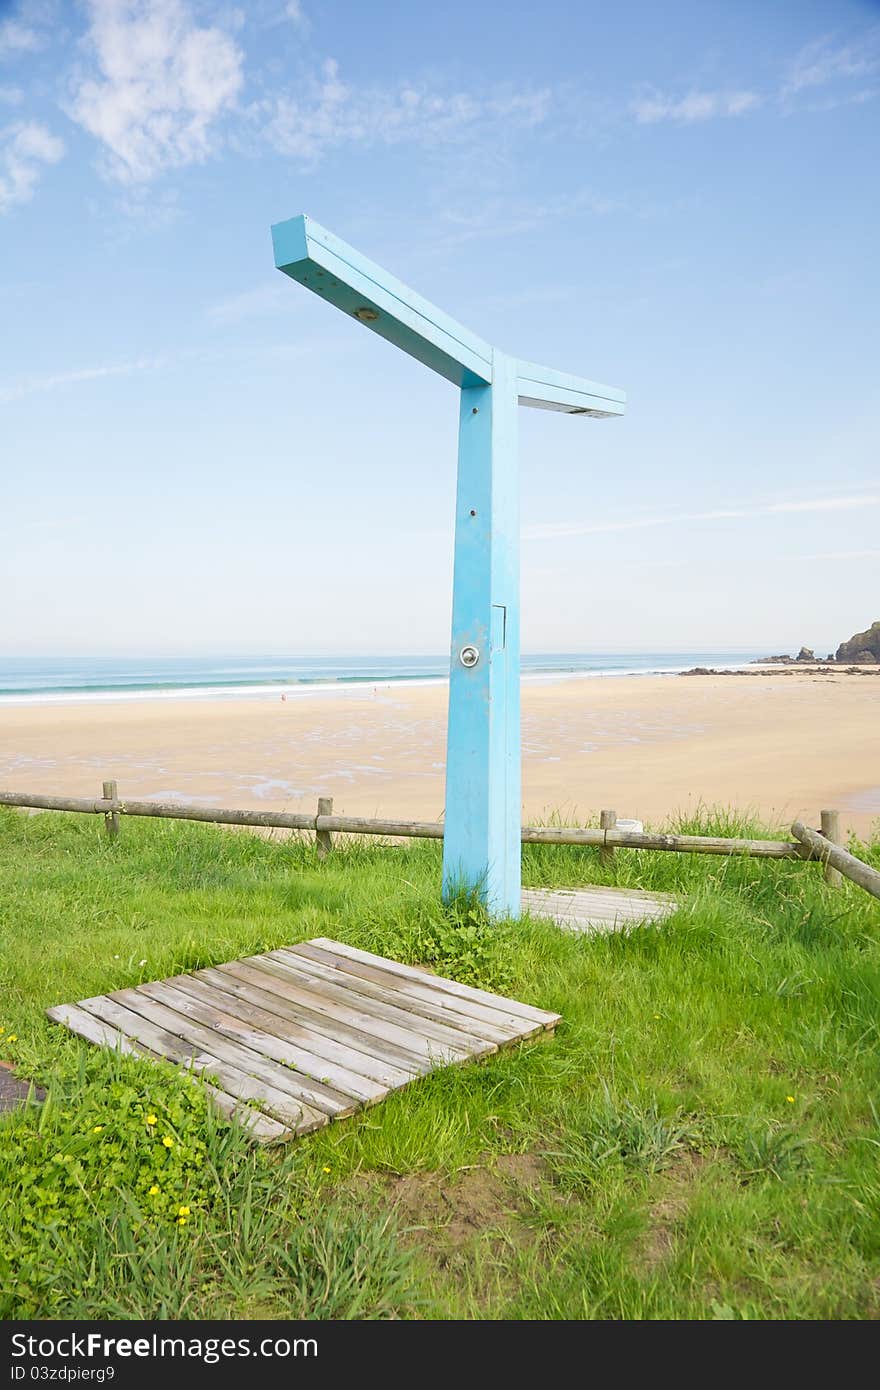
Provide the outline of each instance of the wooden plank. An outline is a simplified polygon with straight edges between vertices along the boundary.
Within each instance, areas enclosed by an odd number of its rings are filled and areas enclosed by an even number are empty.
[[[392,974],[422,982],[427,979],[437,988],[465,999],[470,998],[482,1003],[499,1005],[506,1011],[532,1022],[539,1022],[544,1029],[554,1028],[560,1020],[560,1015],[530,1006],[504,996],[494,994],[391,960],[328,938],[313,938],[311,944],[321,946],[367,964],[385,966]]]
[[[94,1044],[109,1047],[144,1061],[155,1061],[162,1055],[128,1038],[114,1026],[76,1006],[60,1005],[46,1011],[51,1020],[62,1024],[75,1034]],[[262,1142],[278,1141],[291,1133],[285,1126],[265,1115],[241,1104],[233,1097],[201,1078],[201,1082],[214,1103],[223,1114],[238,1121],[256,1138]]]
[[[292,1137],[292,1130],[285,1125],[262,1112],[240,1102],[201,1077],[200,1082],[211,1100],[224,1116],[237,1122],[261,1143],[274,1143]]]
[[[138,986],[134,992],[138,997],[167,1010],[176,1019],[171,1028],[186,1040],[209,1048],[223,1060],[237,1066],[248,1075],[264,1079],[314,1110],[331,1117],[353,1113],[361,1104],[359,1099],[301,1073],[288,1063],[279,1062],[263,1053],[256,1042],[249,1042],[240,1037],[228,1037],[217,1028],[214,1020],[207,1022],[199,1016],[203,1007],[189,996],[159,982]]]
[[[412,1000],[415,1011],[459,1029],[500,1043],[523,1035],[523,1021],[503,1012],[492,1010],[474,1001],[463,1000],[432,988],[429,981],[421,982],[405,980],[379,968],[363,964],[306,942],[277,952],[286,959],[291,957],[312,960],[336,972],[345,980],[352,979],[357,982],[352,987],[359,988],[359,984],[366,983],[380,986],[384,991],[393,990],[395,998],[401,1001]]]
[[[678,902],[671,898],[636,897],[626,892],[611,894],[589,890],[571,893],[556,891],[527,890],[523,895],[523,905],[536,908],[549,907],[575,911],[621,912],[628,914],[649,914],[667,916],[677,909]]]
[[[317,1083],[313,1097],[303,1096],[316,1107],[334,1115],[348,1108],[351,1097],[363,1103],[374,1103],[386,1096],[388,1088],[340,1065],[236,1017],[226,1009],[224,996],[203,986],[213,998],[206,999],[181,988],[176,977],[173,981],[139,986],[140,991],[188,1017],[209,1027],[221,1036],[237,1042]]]
[[[484,1024],[471,1024],[460,1014],[445,1014],[442,1009],[408,996],[396,987],[392,976],[388,984],[378,984],[354,975],[346,975],[334,965],[302,954],[280,950],[269,954],[269,958],[299,971],[305,971],[316,979],[318,989],[328,983],[341,987],[368,1007],[381,1003],[394,1008],[409,1016],[408,1026],[421,1033],[427,1026],[434,1030],[438,1041],[448,1040],[465,1048],[468,1055],[472,1055],[475,1048],[488,1044],[493,1049],[510,1038],[509,1034],[491,1030]]]
[[[418,1074],[415,1066],[406,1069],[388,1064],[362,1050],[303,1026],[299,1020],[293,1022],[271,1011],[263,1002],[256,1004],[249,1002],[236,993],[230,980],[220,984],[215,979],[210,981],[189,976],[175,977],[175,987],[207,1003],[212,1003],[236,1019],[250,1024],[279,1038],[303,1044],[320,1057],[345,1067],[363,1078],[368,1078],[378,1084],[382,1093],[407,1084]],[[263,993],[260,997],[264,1002],[267,996]]]
[[[490,1054],[554,1023],[557,1016],[359,951],[348,956],[327,938],[86,1000],[49,1010],[49,1017],[89,1040],[152,1060],[163,1059],[196,1072],[219,1111],[245,1125],[255,1138],[270,1143],[315,1129],[380,1099],[427,1071]]]
[[[665,892],[640,892],[631,888],[578,888],[571,890],[564,888],[524,888],[523,897],[539,902],[571,902],[590,903],[594,902],[625,903],[629,902],[656,908],[678,908],[678,899]]]
[[[545,897],[536,896],[523,899],[523,906],[528,906],[537,911],[544,909],[587,913],[594,912],[612,916],[616,914],[631,916],[668,916],[675,910],[676,904],[654,904],[624,899],[615,901],[602,898],[595,899],[588,897],[581,899],[570,898],[563,896],[549,895]]]
[[[284,1122],[292,1133],[303,1133],[327,1123],[327,1117],[316,1112],[305,1113],[303,1107],[294,1105],[290,1097],[254,1080],[244,1072],[208,1051],[194,1048],[172,1033],[108,997],[98,996],[80,1002],[81,1006],[97,1018],[116,1027],[158,1056],[215,1078],[229,1097],[245,1102],[257,1102],[261,1110]]]
[[[395,1026],[403,1036],[423,1038],[431,1050],[430,1055],[435,1062],[439,1055],[465,1058],[476,1055],[484,1055],[496,1050],[495,1045],[474,1037],[467,1037],[430,1020],[420,1018],[417,1030],[412,1013],[392,1003],[354,991],[334,978],[332,972],[326,971],[312,962],[293,963],[271,956],[248,958],[248,963],[284,978],[289,977],[300,984],[304,983],[317,996],[326,997],[358,1010],[363,1019],[377,1019]]]
[[[252,964],[245,961],[229,963],[218,967],[218,971],[279,997],[288,1005],[295,1004],[299,1010],[301,1000],[305,999],[309,1007],[332,1022],[355,1029],[372,1038],[377,1055],[385,1055],[384,1049],[388,1048],[388,1057],[404,1055],[410,1058],[423,1074],[433,1070],[437,1053],[436,1044],[376,1015],[362,1010],[356,997],[343,992],[335,997],[326,989],[319,995],[314,993],[310,981],[300,982],[285,968],[270,960],[256,957]],[[449,1052],[450,1058],[468,1055]],[[207,972],[198,972],[200,976],[207,978]]]
[[[109,997],[175,1035],[198,1050],[205,1049],[222,1062],[235,1068],[245,1075],[287,1098],[287,1113],[280,1117],[286,1119],[293,1112],[289,1102],[295,1101],[301,1109],[303,1121],[326,1119],[332,1111],[325,1105],[318,1106],[306,1098],[304,1091],[314,1091],[306,1081],[300,1082],[292,1072],[259,1056],[251,1050],[224,1040],[207,1028],[188,1019],[136,989],[117,991]],[[279,1110],[273,1097],[272,1110],[275,1114]],[[357,1107],[351,1103],[346,1113]]]
[[[194,977],[229,993],[234,997],[269,1013],[294,1026],[306,1026],[330,1043],[336,1039],[367,1057],[371,1061],[408,1074],[411,1079],[430,1070],[430,1064],[423,1054],[406,1049],[346,1022],[346,1009],[328,1005],[305,990],[288,989],[278,981],[264,975],[240,962],[231,962],[219,968],[208,968],[198,972]]]
[[[110,1048],[131,1056],[143,1056],[143,1050],[137,1047],[114,1026],[103,1021],[82,1008],[74,1005],[58,1005],[46,1011],[50,1020],[64,1025],[72,1032],[93,1044]]]

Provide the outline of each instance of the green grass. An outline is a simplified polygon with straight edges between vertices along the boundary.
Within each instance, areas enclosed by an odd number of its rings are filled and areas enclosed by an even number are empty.
[[[529,885],[621,884],[677,892],[683,906],[663,928],[584,940],[535,920],[489,926],[463,903],[449,915],[438,907],[439,847],[343,846],[321,864],[309,843],[271,840],[195,825],[125,820],[118,843],[107,842],[97,818],[0,813],[0,1053],[49,1090],[48,1101],[0,1120],[0,1312],[7,1317],[861,1318],[880,1313],[879,1092],[880,910],[856,887],[828,890],[818,869],[795,863],[625,852],[605,867],[591,849],[525,846],[524,879]],[[150,1066],[87,1047],[44,1018],[44,1008],[321,934],[417,963],[561,1012],[556,1038],[432,1076],[359,1116],[278,1150],[257,1149],[215,1117],[198,1087],[169,1066]],[[706,811],[678,830],[778,836],[723,812]],[[880,840],[857,851],[880,865]]]

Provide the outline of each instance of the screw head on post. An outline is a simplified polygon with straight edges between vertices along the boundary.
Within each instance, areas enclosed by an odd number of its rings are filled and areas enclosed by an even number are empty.
[[[462,665],[467,668],[473,668],[478,663],[480,656],[479,650],[474,645],[466,645],[461,650],[459,654],[459,659]]]

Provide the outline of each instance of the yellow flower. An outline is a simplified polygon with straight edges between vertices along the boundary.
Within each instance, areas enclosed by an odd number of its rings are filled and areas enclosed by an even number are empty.
[[[187,1221],[187,1216],[179,1216],[177,1220],[177,1225],[181,1226],[185,1225]]]
[[[0,1026],[0,1034],[1,1034],[6,1031],[4,1026]]]
[[[104,1126],[102,1125],[95,1125],[92,1130],[93,1133],[99,1133],[103,1130]]]
[[[7,1038],[7,1041],[11,1043],[17,1041],[17,1035],[14,1033],[10,1033]]]
[[[150,1126],[154,1126],[157,1122],[157,1118],[155,1114],[149,1114],[146,1118],[146,1124]]]
[[[786,1101],[789,1103],[794,1104],[795,1102],[795,1097],[790,1095],[786,1097]]]
[[[326,1174],[330,1174],[331,1170],[330,1166],[326,1165],[324,1165],[322,1171]]]
[[[157,1184],[153,1184],[149,1189],[148,1195],[153,1196],[159,1195],[160,1189]]]
[[[164,1147],[169,1148],[173,1147],[174,1139],[167,1135],[162,1138],[162,1143]]]
[[[660,1019],[660,1015],[659,1014],[655,1014],[654,1017],[655,1020],[659,1020]]]
[[[190,1207],[186,1205],[179,1206],[178,1213],[178,1217],[188,1217],[190,1214]]]

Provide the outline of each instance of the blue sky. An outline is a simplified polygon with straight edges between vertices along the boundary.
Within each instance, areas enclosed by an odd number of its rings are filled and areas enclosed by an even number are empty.
[[[878,153],[880,130],[880,5],[862,0],[499,4],[257,0],[241,6],[184,0],[0,3],[0,653],[442,651],[448,643],[457,412],[456,390],[274,271],[268,226],[304,210],[501,348],[627,390],[628,415],[605,422],[520,410],[523,514],[523,642],[530,651],[830,646],[880,616]]]

